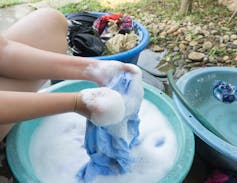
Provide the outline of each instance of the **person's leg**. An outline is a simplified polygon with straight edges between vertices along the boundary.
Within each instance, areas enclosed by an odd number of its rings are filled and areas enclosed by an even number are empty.
[[[66,53],[67,45],[66,37],[67,29],[67,22],[64,16],[56,10],[48,8],[44,8],[35,11],[30,14],[19,21],[7,30],[8,31],[4,34],[8,39],[26,44],[39,49],[55,52],[62,53]],[[17,80],[5,78],[0,78],[0,90],[5,90],[28,91],[36,91],[39,89],[43,82],[35,81]]]
[[[67,46],[66,40],[67,22],[63,14],[60,13],[56,10],[48,8],[44,8],[33,12],[19,21],[9,28],[5,34],[9,39],[29,45],[33,47],[54,52],[65,53]]]
[[[66,53],[67,45],[66,37],[67,27],[67,22],[63,15],[57,11],[49,8],[45,8],[43,9],[37,10],[22,19],[7,30],[5,34],[6,38],[15,41],[23,43],[39,49],[61,53]],[[46,81],[32,80],[22,80],[12,79],[0,77],[0,90],[9,91],[37,91],[42,85]],[[7,134],[13,125],[0,125],[0,141]]]

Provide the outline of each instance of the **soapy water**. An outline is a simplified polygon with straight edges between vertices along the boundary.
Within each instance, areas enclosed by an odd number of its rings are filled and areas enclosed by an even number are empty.
[[[44,120],[34,133],[31,140],[29,156],[36,175],[41,182],[46,183],[50,183],[54,182],[61,183],[79,183],[76,175],[82,166],[84,166],[89,160],[89,158],[84,147],[84,138],[86,126],[86,118],[75,113],[65,113],[44,118]],[[154,104],[146,100],[143,100],[140,110],[139,115],[141,121],[139,126],[140,134],[138,138],[140,144],[131,149],[131,153],[134,160],[131,164],[131,172],[125,174],[113,176],[97,176],[92,183],[122,183],[126,182],[133,183],[154,183],[156,182],[166,175],[173,165],[177,154],[177,143],[175,135],[172,129],[164,116],[160,112]]]

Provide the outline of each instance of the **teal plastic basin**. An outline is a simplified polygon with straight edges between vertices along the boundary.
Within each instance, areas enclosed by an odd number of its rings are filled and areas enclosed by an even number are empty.
[[[214,126],[216,130],[220,131],[224,136],[231,144],[218,137],[202,125],[199,120],[194,117],[187,109],[177,97],[178,96],[174,95],[174,100],[181,115],[185,120],[191,127],[193,131],[196,135],[196,151],[202,155],[205,159],[214,165],[221,168],[233,170],[237,171],[237,102],[230,103],[223,103],[217,100],[213,95],[213,88],[216,80],[220,80],[228,82],[236,86],[237,84],[237,69],[228,67],[213,67],[209,68],[204,68],[196,70],[189,72],[180,78],[176,83],[179,88],[188,102],[210,123]]]
[[[176,158],[174,165],[167,174],[167,175],[160,180],[159,183],[175,183],[182,182],[188,173],[192,163],[194,154],[194,138],[193,134],[191,130],[181,119],[175,109],[173,101],[165,94],[159,90],[147,84],[144,84],[145,98],[146,99],[156,105],[159,110],[166,116],[168,121],[174,130],[176,134],[178,146],[178,150]],[[40,124],[43,118],[38,118],[33,120],[20,123],[13,128],[8,136],[7,141],[7,158],[11,169],[17,179],[21,183],[38,183],[40,182],[35,175],[32,165],[29,158],[29,145],[31,140],[31,136]],[[63,81],[46,89],[45,92],[70,92],[77,91],[82,89],[96,87],[94,83],[86,81]]]

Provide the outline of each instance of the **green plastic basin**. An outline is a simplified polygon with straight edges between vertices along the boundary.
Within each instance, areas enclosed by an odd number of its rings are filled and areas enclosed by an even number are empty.
[[[177,138],[178,150],[174,165],[168,172],[165,177],[163,177],[158,183],[175,183],[182,182],[188,173],[192,163],[194,154],[194,138],[193,134],[191,130],[181,119],[177,113],[175,109],[173,101],[165,94],[161,91],[149,85],[144,83],[145,99],[153,103],[163,114],[167,119],[173,129],[175,133]],[[32,120],[23,122],[18,124],[13,128],[8,136],[7,141],[7,158],[11,169],[17,179],[21,183],[38,183],[40,182],[35,175],[32,165],[29,158],[29,147],[32,135],[37,128],[40,124],[43,118],[39,118]],[[45,89],[45,92],[70,92],[77,91],[82,89],[96,87],[94,83],[86,81],[64,81]]]
[[[213,89],[216,81],[219,80],[225,81],[234,85],[235,87],[237,84],[237,69],[229,67],[211,67],[209,68],[203,68],[191,71],[182,76],[177,82],[177,85],[183,94],[186,99],[191,105],[194,108],[210,123],[214,126],[216,130],[221,132],[228,141],[228,142],[219,137],[203,126],[199,119],[195,118],[190,112],[182,103],[176,95],[174,95],[174,100],[177,106],[178,111],[187,123],[192,129],[196,136],[196,152],[198,153],[205,159],[210,163],[217,167],[224,169],[228,169],[232,170],[237,171],[237,102],[230,103],[224,103],[217,100],[213,95]]]

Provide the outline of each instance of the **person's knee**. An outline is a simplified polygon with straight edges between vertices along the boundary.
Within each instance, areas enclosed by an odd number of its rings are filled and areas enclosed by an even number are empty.
[[[42,9],[38,9],[36,13],[40,15],[41,17],[42,15],[42,19],[46,21],[49,21],[51,25],[55,27],[58,30],[63,29],[61,30],[66,31],[67,29],[67,21],[64,15],[55,9],[51,8],[40,8]]]

